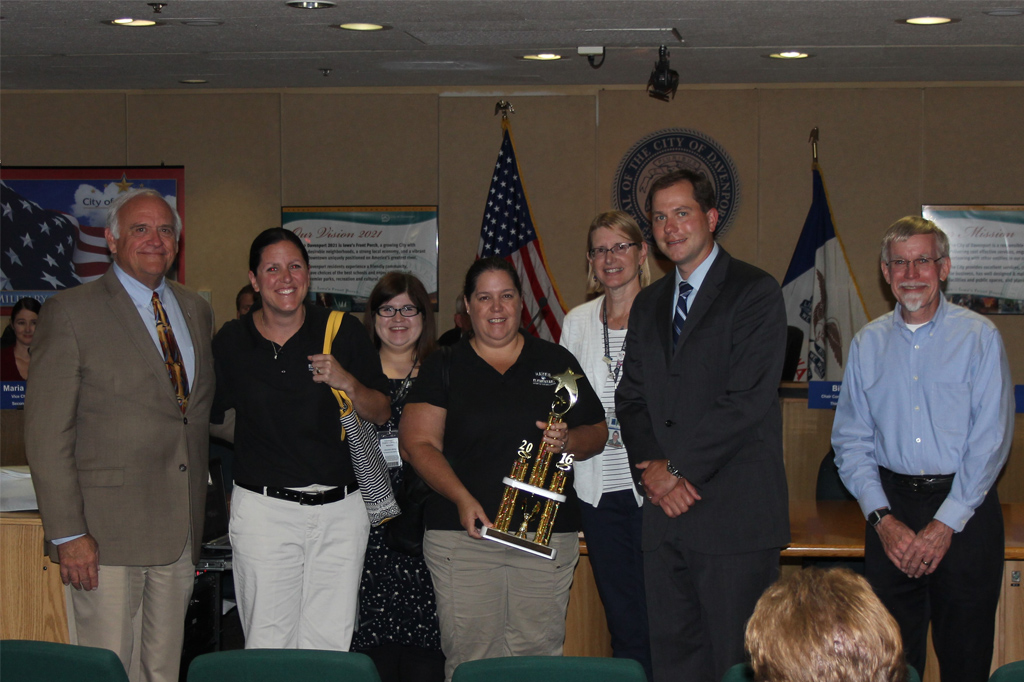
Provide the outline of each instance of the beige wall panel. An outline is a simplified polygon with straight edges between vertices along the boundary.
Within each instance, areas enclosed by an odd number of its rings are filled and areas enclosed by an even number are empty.
[[[126,163],[125,116],[125,98],[124,94],[86,93],[61,94],[5,93],[0,96],[0,148],[4,165],[63,166],[90,166],[121,165]]]
[[[266,228],[280,224],[280,141],[279,94],[200,94],[196,95],[158,94],[129,95],[128,118],[129,163],[139,165],[181,165],[185,166],[186,282],[191,289],[211,289],[217,326],[234,317],[234,296],[247,281],[248,249],[254,236]]]
[[[283,94],[282,99],[282,200],[285,205],[312,206],[347,205],[437,205],[437,95],[405,95]]]
[[[1024,204],[1024,87],[988,88],[930,89],[925,92],[924,143],[925,171],[921,204]],[[1011,369],[1016,383],[1024,383],[1024,354],[1019,351],[1024,345],[1024,315],[997,315],[989,317],[999,328],[1008,351]],[[1024,451],[1016,450],[1018,457],[1024,458]]]
[[[552,275],[566,305],[571,308],[585,300],[585,233],[596,210],[594,194],[595,178],[595,100],[590,96],[517,97],[511,99],[517,111],[511,118],[517,155],[536,226],[542,240]],[[440,278],[441,311],[438,330],[450,329],[454,296],[461,290],[464,273],[475,257],[486,198],[501,141],[501,118],[493,116],[496,96],[479,97],[442,97],[440,101]]]
[[[761,160],[760,213],[763,267],[783,279],[812,200],[811,146],[808,142],[810,130],[817,125],[820,130],[819,156],[835,222],[871,318],[881,315],[892,308],[878,265],[878,245],[885,228],[900,216],[920,212],[920,160],[921,92],[917,89],[831,89],[761,90]]]
[[[650,98],[643,89],[606,91],[600,93],[600,122],[598,152],[598,205],[603,211],[612,207],[612,186],[616,170],[623,157],[635,143],[648,134],[666,128],[684,128],[695,129],[716,140],[733,160],[738,173],[739,199],[738,208],[721,243],[734,257],[759,264],[759,239],[757,219],[758,156],[757,93],[751,89],[729,90],[679,90],[673,102],[665,103]],[[655,278],[670,267],[662,260],[652,271]]]

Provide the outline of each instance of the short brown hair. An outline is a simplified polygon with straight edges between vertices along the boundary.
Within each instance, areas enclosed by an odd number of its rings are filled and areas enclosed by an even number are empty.
[[[416,345],[417,361],[421,363],[436,348],[436,329],[433,305],[422,282],[412,274],[394,271],[384,274],[371,291],[367,302],[364,323],[376,348],[380,351],[381,341],[376,332],[375,321],[377,309],[386,302],[403,293],[407,294],[423,316],[423,328]]]
[[[592,237],[594,232],[600,228],[606,228],[624,235],[629,240],[634,243],[645,244],[645,239],[640,228],[634,219],[627,213],[620,211],[607,211],[596,216],[590,224],[587,237],[587,253],[593,248]],[[588,258],[587,287],[587,293],[598,293],[603,292],[604,287],[596,278],[592,262]],[[645,260],[640,266],[639,280],[641,288],[647,286],[651,279],[649,264]]]
[[[881,246],[881,261],[887,264],[889,261],[891,245],[896,242],[903,242],[916,235],[935,235],[938,251],[937,258],[944,258],[949,256],[949,240],[947,235],[933,222],[918,216],[908,215],[894,222],[887,230],[882,239]]]
[[[899,627],[864,578],[847,569],[824,570],[810,567],[787,575],[767,589],[758,602],[746,628],[746,644],[756,682],[906,682],[907,673]]]
[[[683,168],[671,172],[660,177],[652,183],[647,196],[647,204],[648,216],[650,220],[654,196],[658,192],[685,181],[690,183],[693,188],[693,196],[705,214],[717,205],[715,189],[712,183],[703,173]]]

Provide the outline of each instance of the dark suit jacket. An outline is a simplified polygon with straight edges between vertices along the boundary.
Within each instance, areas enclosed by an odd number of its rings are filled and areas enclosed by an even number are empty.
[[[215,383],[211,350],[212,310],[201,297],[168,280],[185,318],[195,351],[195,376],[190,378],[190,398],[184,416],[179,407],[161,354],[151,338],[133,302],[111,269],[100,279],[57,294],[43,305],[36,333],[26,399],[26,448],[47,539],[90,533],[97,540],[101,565],[166,565],[178,559],[191,529],[193,561],[197,560],[201,543],[208,472],[209,416]],[[56,549],[50,545],[50,557],[56,559]]]
[[[690,510],[673,520],[648,502],[644,511],[643,550],[652,550],[668,537],[695,551],[712,554],[738,553],[784,546],[789,540],[788,496],[782,449],[782,425],[778,391],[786,340],[786,316],[780,287],[772,276],[720,250],[693,301],[676,350],[672,348],[671,315],[677,293],[671,273],[638,294],[631,309],[623,375],[616,394],[616,410],[632,466],[643,460],[667,459],[697,488],[702,497]]]

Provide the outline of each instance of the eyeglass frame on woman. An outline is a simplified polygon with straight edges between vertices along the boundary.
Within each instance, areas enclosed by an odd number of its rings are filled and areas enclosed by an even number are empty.
[[[899,269],[905,271],[909,271],[909,267],[912,262],[918,269],[926,269],[934,266],[947,257],[945,256],[934,258],[930,258],[922,257],[908,260],[902,259],[892,259],[886,262],[891,269]]]
[[[588,250],[587,254],[589,259],[593,260],[598,257],[611,253],[614,255],[620,255],[628,252],[631,247],[639,247],[642,242],[622,242],[612,246],[611,248],[597,247]]]
[[[377,308],[374,312],[377,316],[388,318],[393,318],[400,312],[402,317],[409,318],[415,317],[423,312],[420,307],[408,304],[398,308],[388,305],[383,305]],[[391,310],[390,314],[382,311]],[[411,310],[413,313],[406,312]]]

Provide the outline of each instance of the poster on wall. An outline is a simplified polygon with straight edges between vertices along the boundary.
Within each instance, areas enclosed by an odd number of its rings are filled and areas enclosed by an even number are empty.
[[[110,267],[110,257],[104,235],[107,208],[118,195],[131,189],[146,188],[157,190],[175,207],[184,222],[184,167],[117,167],[3,167],[0,171],[0,304],[2,314],[8,315],[15,302],[24,297],[34,298],[42,302],[56,292],[100,277]],[[179,256],[171,277],[183,283],[185,274],[183,229],[179,244]]]
[[[947,300],[983,314],[1024,314],[1024,206],[980,206],[924,205],[921,216],[936,223],[948,236],[950,243],[950,272],[945,291]]]
[[[282,226],[296,234],[305,244],[310,257],[311,273],[310,294],[323,304],[335,310],[363,312],[370,293],[381,276],[388,272],[399,271],[411,273],[421,280],[437,311],[438,273],[438,222],[436,206],[354,206],[350,207],[282,207]]]

